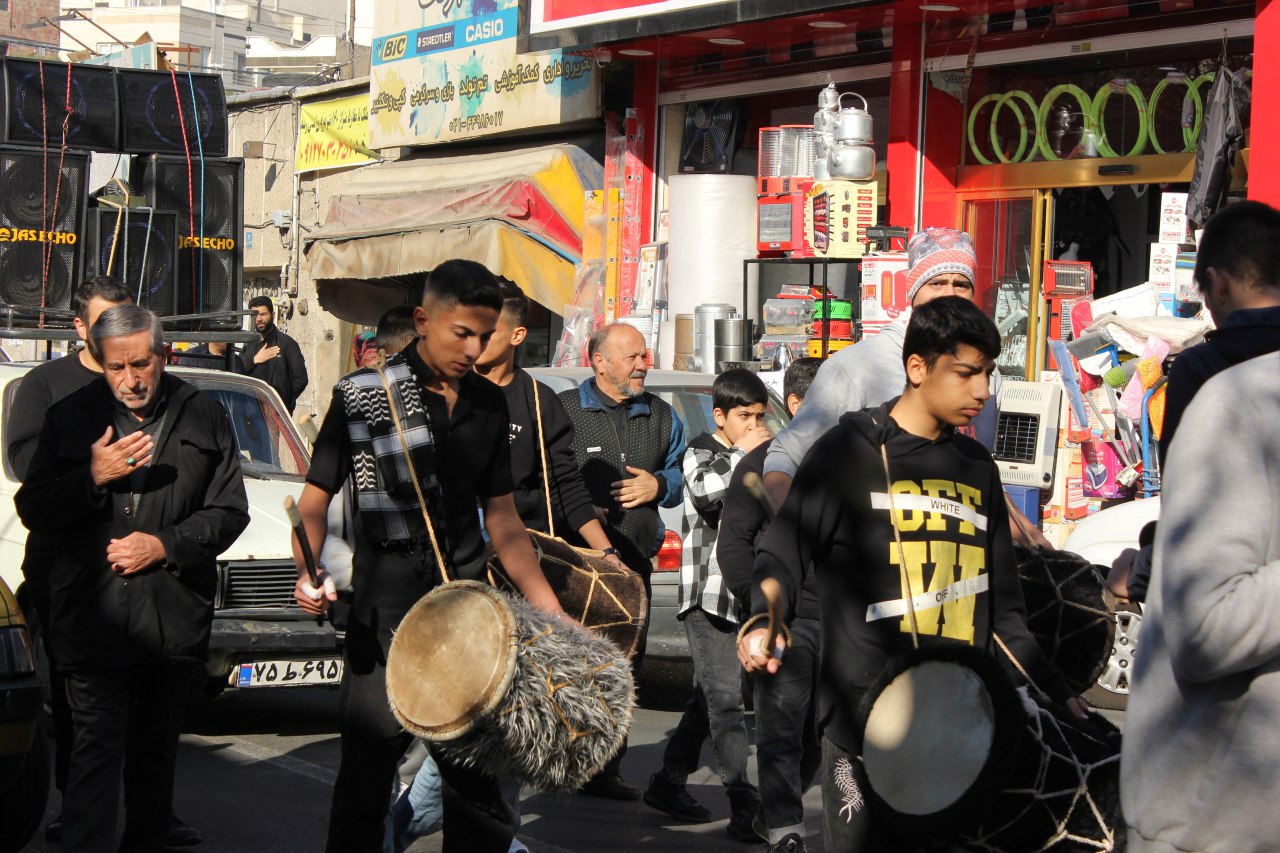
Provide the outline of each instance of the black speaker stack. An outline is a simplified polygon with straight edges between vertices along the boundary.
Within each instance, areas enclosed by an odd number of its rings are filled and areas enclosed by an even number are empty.
[[[212,315],[174,327],[205,330],[239,329],[240,317],[224,314],[242,308],[243,160],[228,157],[228,113],[220,75],[126,69],[5,57],[0,95],[0,317],[8,316],[13,325],[67,325],[73,289],[84,278],[109,273],[119,278],[142,305],[162,315]],[[133,155],[129,172],[130,198],[115,193],[92,200],[88,192],[90,152]]]

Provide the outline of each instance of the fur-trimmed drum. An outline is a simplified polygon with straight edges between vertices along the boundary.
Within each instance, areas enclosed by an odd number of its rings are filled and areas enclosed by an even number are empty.
[[[387,662],[387,691],[391,710],[408,732],[432,742],[454,759],[498,775],[515,776],[542,790],[565,791],[580,787],[606,764],[625,741],[635,707],[635,689],[630,663],[614,644],[563,623],[520,599],[478,582],[456,581],[433,589],[409,610],[393,639]]]

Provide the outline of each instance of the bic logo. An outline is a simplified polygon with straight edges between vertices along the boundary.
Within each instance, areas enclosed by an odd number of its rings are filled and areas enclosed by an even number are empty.
[[[401,59],[405,57],[407,51],[408,35],[398,35],[385,38],[379,53],[379,58],[381,62],[389,62]]]

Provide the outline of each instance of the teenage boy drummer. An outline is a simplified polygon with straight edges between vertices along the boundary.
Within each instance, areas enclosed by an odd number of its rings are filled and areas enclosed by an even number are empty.
[[[751,606],[754,615],[768,612],[759,582],[772,576],[782,587],[785,622],[794,614],[804,568],[812,563],[818,582],[822,633],[819,699],[823,757],[824,846],[826,850],[856,851],[904,848],[860,806],[846,808],[848,777],[865,787],[861,761],[852,751],[860,739],[855,718],[864,694],[894,655],[912,647],[902,575],[909,577],[919,633],[925,642],[959,641],[994,653],[997,634],[1037,685],[1080,717],[1087,707],[1070,691],[1061,673],[1047,661],[1028,630],[998,469],[988,452],[975,440],[957,433],[990,404],[989,381],[1001,343],[995,325],[970,300],[945,296],[916,308],[905,334],[903,353],[907,384],[904,394],[880,407],[846,415],[809,451],[757,556]],[[775,673],[785,660],[765,656],[762,647],[768,632],[762,625],[740,639],[739,656],[748,672]],[[901,571],[888,492],[892,493],[907,571]]]

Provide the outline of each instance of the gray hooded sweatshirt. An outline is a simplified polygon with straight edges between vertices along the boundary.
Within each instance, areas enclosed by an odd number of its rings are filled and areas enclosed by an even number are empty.
[[[907,384],[902,354],[910,312],[906,312],[878,334],[835,353],[819,369],[794,419],[771,443],[764,465],[764,473],[781,472],[793,478],[805,455],[821,436],[836,425],[845,413],[876,407],[902,394]],[[975,437],[989,449],[995,440],[996,396],[1001,386],[998,371],[992,378],[993,398],[972,424]]]
[[[1185,412],[1166,461],[1154,564],[1127,714],[1122,759],[1122,804],[1130,825],[1128,850],[1142,853],[1275,851],[1280,845],[1280,812],[1275,801],[1280,782],[1280,433],[1280,352],[1251,359],[1214,376],[1200,389]]]

